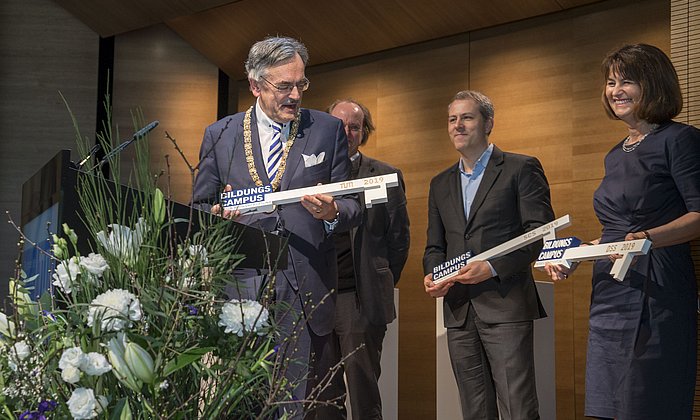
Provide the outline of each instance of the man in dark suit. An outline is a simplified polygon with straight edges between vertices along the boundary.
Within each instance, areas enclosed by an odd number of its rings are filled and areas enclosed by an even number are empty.
[[[287,237],[289,246],[288,268],[277,272],[274,287],[274,298],[291,306],[293,311],[278,311],[276,318],[284,336],[291,337],[292,345],[287,350],[294,353],[286,375],[295,384],[294,397],[300,400],[304,399],[318,378],[324,378],[329,367],[318,365],[321,351],[327,345],[334,323],[337,280],[336,253],[331,233],[346,231],[360,222],[361,208],[356,196],[343,196],[335,199],[331,196],[319,194],[304,196],[299,203],[278,206],[272,214],[241,215],[236,211],[222,210],[217,203],[211,206],[222,191],[269,185],[275,190],[288,190],[347,180],[350,169],[346,135],[341,121],[325,113],[300,107],[302,95],[310,84],[304,73],[309,54],[304,45],[292,38],[270,37],[253,45],[245,62],[251,92],[258,100],[248,111],[223,118],[206,129],[200,153],[200,165],[193,192],[193,203],[243,223],[254,224]],[[242,275],[236,291],[241,298],[256,298],[262,278]],[[304,378],[308,372],[309,380],[305,385]]]
[[[461,91],[454,97],[448,108],[448,132],[460,158],[459,162],[436,176],[430,183],[427,241],[424,257],[424,290],[433,297],[444,297],[444,318],[452,367],[459,389],[462,411],[464,419],[499,419],[511,419],[526,420],[539,418],[535,381],[533,345],[533,320],[545,316],[533,279],[530,265],[537,257],[542,245],[540,241],[505,255],[485,261],[469,262],[454,278],[435,284],[432,280],[432,268],[469,250],[474,255],[492,248],[554,219],[548,185],[542,166],[536,158],[504,152],[487,141],[495,122],[493,105],[485,95],[472,91]]]
[[[352,164],[351,179],[398,173],[400,186],[387,189],[388,201],[364,210],[361,225],[347,232],[334,235],[338,259],[339,280],[335,324],[331,345],[323,355],[328,359],[325,365],[336,365],[344,358],[342,367],[334,377],[328,391],[329,399],[334,399],[342,406],[340,410],[330,407],[317,412],[316,418],[320,420],[344,419],[347,415],[343,400],[346,389],[343,372],[346,376],[353,419],[382,419],[382,408],[378,382],[381,372],[380,362],[383,342],[389,323],[396,318],[393,294],[394,287],[398,281],[408,255],[410,240],[409,222],[403,177],[400,170],[388,164],[371,158],[359,152],[359,146],[365,144],[374,128],[369,110],[357,101],[346,99],[337,101],[330,106],[328,112],[343,121],[348,140],[348,151]]]

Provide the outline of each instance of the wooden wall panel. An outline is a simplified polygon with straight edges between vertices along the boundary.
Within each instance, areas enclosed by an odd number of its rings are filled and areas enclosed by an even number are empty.
[[[97,75],[97,61],[99,41],[97,35],[54,2],[43,0],[4,0],[0,6],[0,95],[0,211],[0,302],[4,302],[7,292],[7,280],[13,271],[14,261],[17,257],[16,233],[8,224],[5,215],[7,210],[19,224],[22,184],[61,149],[75,149],[75,134],[69,114],[58,92],[63,93],[70,105],[84,134],[91,136],[95,126]]]
[[[422,260],[427,224],[427,201],[429,180],[439,172],[456,162],[457,156],[447,134],[447,106],[454,94],[468,85],[469,44],[460,44],[416,52],[380,61],[379,81],[377,150],[374,156],[387,161],[402,169],[407,185],[408,208],[411,219],[412,247],[399,287],[401,291],[400,316],[399,401],[415,401],[425,395],[434,395],[435,369],[435,301],[425,294],[422,283],[423,274]],[[400,418],[429,418],[435,415],[435,398],[423,398],[420,404],[399,404]]]
[[[159,120],[161,124],[148,136],[151,155],[151,165],[154,172],[168,171],[165,156],[169,156],[172,181],[169,187],[170,194],[175,201],[187,204],[190,200],[192,183],[188,167],[165,136],[166,131],[176,140],[192,166],[196,165],[204,128],[216,120],[218,75],[218,69],[163,24],[117,36],[115,42],[114,99],[114,120],[118,127],[120,139],[129,139],[134,131],[131,114],[140,108],[146,121]],[[122,153],[122,163],[126,165],[133,159],[135,148],[129,148]],[[167,177],[162,177],[161,187],[168,196]]]

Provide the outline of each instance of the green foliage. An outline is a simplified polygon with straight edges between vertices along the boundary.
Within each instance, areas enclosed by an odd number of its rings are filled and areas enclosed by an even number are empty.
[[[78,249],[79,238],[70,226],[63,226],[63,235],[53,237],[53,257],[56,263],[53,293],[45,293],[37,303],[30,300],[27,287],[33,281],[18,275],[12,284],[13,313],[0,320],[0,416],[13,419],[25,413],[41,413],[50,418],[169,419],[218,418],[268,418],[277,411],[277,403],[288,397],[288,387],[283,386],[285,365],[276,352],[276,333],[268,318],[269,302],[260,307],[254,317],[267,320],[263,327],[246,327],[241,335],[226,332],[221,320],[222,306],[228,303],[223,289],[233,281],[233,270],[243,257],[236,252],[240,239],[229,223],[211,215],[195,215],[198,229],[187,228],[188,235],[176,235],[176,229],[191,221],[173,218],[173,204],[164,195],[148,166],[148,141],[137,142],[136,158],[125,188],[114,183],[97,171],[79,174],[77,185],[83,221],[89,232],[90,252]],[[112,147],[111,120],[98,137],[107,151]],[[110,180],[123,180],[119,160],[109,161]],[[79,151],[90,149],[76,128]],[[81,361],[68,363],[70,351],[83,354]],[[96,375],[93,369],[108,363],[112,369]],[[93,398],[83,399],[77,410],[71,403],[92,392]],[[41,402],[56,402],[55,407],[42,411]],[[134,124],[140,127],[142,119],[137,113]]]

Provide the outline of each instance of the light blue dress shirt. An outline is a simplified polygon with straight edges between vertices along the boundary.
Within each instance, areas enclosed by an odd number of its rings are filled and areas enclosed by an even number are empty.
[[[468,220],[470,213],[470,208],[474,200],[477,191],[483,177],[483,174],[491,156],[493,151],[493,144],[489,144],[486,149],[475,163],[471,174],[465,172],[462,159],[460,159],[459,164],[463,202],[463,206],[466,220]],[[490,267],[493,277],[498,276],[492,265],[487,261]]]
[[[474,200],[477,191],[483,177],[483,174],[491,156],[493,151],[493,144],[489,144],[486,149],[475,163],[471,174],[465,172],[462,159],[459,162],[459,167],[461,175],[461,182],[464,210],[466,219],[468,220],[470,212],[470,208]]]

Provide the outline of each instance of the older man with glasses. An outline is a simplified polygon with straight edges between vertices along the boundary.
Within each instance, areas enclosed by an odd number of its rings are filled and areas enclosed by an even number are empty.
[[[253,45],[245,64],[251,91],[257,102],[247,110],[224,118],[206,129],[200,153],[200,168],[194,185],[193,204],[200,207],[247,224],[253,224],[282,235],[288,239],[289,255],[287,268],[276,272],[274,285],[270,285],[268,276],[255,272],[239,273],[237,286],[231,293],[237,297],[257,299],[267,283],[277,302],[284,302],[291,310],[278,310],[275,315],[282,332],[281,349],[290,355],[291,361],[287,367],[287,378],[293,385],[293,399],[304,400],[310,391],[329,371],[330,367],[317,363],[334,327],[337,274],[336,253],[332,233],[347,230],[359,224],[362,214],[357,196],[334,197],[321,194],[304,196],[298,203],[280,205],[271,213],[260,215],[241,215],[236,211],[223,210],[215,201],[223,190],[235,190],[269,185],[275,191],[295,189],[347,180],[350,172],[347,137],[341,121],[323,112],[300,108],[302,96],[309,86],[309,80],[304,76],[308,53],[305,46],[296,40],[284,37],[269,37]]]

